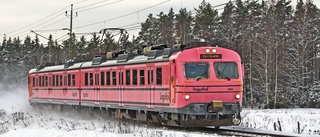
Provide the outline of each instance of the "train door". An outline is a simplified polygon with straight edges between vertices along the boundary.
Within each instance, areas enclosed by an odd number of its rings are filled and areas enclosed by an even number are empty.
[[[119,67],[118,70],[119,70],[118,73],[118,86],[119,100],[120,102],[119,101],[119,106],[124,106],[123,94],[125,86],[124,83],[124,69],[123,67]]]
[[[176,79],[175,66],[175,64],[174,63],[170,63],[170,82],[169,80],[170,85],[169,89],[170,91],[170,95],[169,99],[170,103],[173,103],[171,104],[175,103],[175,99],[176,95],[175,91],[175,87],[176,81],[175,83]]]
[[[64,72],[63,75],[63,94],[61,98],[63,98],[64,102],[68,101],[67,100],[67,96],[66,96],[68,91],[67,82],[67,72]]]
[[[154,84],[155,86],[154,77],[154,67],[152,66],[148,66],[148,72],[147,76],[148,74],[147,88],[149,89],[148,93],[149,92],[150,101],[148,107],[149,108],[154,108],[154,104],[155,98],[154,100],[155,94],[154,96],[155,92],[155,88]]]
[[[53,89],[52,84],[52,73],[48,73],[50,74],[46,77],[48,84],[47,82],[48,88],[48,96],[46,97],[51,98],[53,97],[51,97],[52,91],[52,87]]]
[[[95,103],[96,105],[99,104],[100,100],[99,96],[100,94],[100,72],[98,68],[96,71],[95,69],[95,75],[94,73],[95,77],[94,75],[95,79],[94,77],[95,80],[94,85]]]

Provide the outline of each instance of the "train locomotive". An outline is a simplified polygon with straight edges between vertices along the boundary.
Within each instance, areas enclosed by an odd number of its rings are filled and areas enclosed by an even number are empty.
[[[239,54],[231,50],[202,42],[199,42],[188,45],[180,45],[169,48],[164,44],[150,46],[145,48],[142,54],[108,52],[103,56],[96,56],[92,61],[82,62],[68,62],[62,65],[48,66],[39,66],[29,71],[28,78],[29,103],[33,106],[40,105],[50,105],[87,108],[93,108],[105,111],[117,118],[121,118],[152,122],[170,126],[189,127],[196,127],[213,126],[217,128],[224,126],[236,125],[240,124],[241,119],[240,114],[242,107],[242,96],[244,69]]]

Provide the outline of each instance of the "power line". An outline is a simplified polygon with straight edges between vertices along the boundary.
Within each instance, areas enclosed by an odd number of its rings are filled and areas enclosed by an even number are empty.
[[[149,9],[162,4],[168,2],[172,0],[167,0],[162,2],[148,7],[137,11],[126,14],[116,17],[103,21],[98,22],[90,24],[77,27],[78,28],[82,28],[90,26],[99,24],[103,23],[107,21],[110,21],[124,17],[134,14],[138,13],[145,10]]]
[[[91,4],[74,9],[77,10],[89,7],[93,5],[94,5],[108,1],[110,0],[104,0]]]
[[[39,24],[35,26],[34,26],[31,28],[30,29],[39,27],[40,26],[46,23],[51,21],[61,15],[62,14],[59,14],[51,18],[46,21]],[[12,37],[18,35],[27,31],[29,30],[25,30],[23,31],[22,31],[18,33],[11,35]],[[48,24],[48,26],[49,26],[49,25]],[[47,27],[47,26],[46,25],[46,27]]]
[[[83,0],[79,2],[73,3],[74,5],[77,4],[82,3],[86,1],[89,1],[87,0]]]
[[[94,7],[82,10],[77,11],[80,12],[89,10],[102,7],[105,6],[110,5],[121,2],[121,1],[125,1],[123,0],[120,0],[106,4]]]
[[[29,28],[31,29],[37,27],[43,24],[45,24],[43,23],[42,23],[36,26],[32,27],[30,27],[45,20],[50,17],[55,15],[55,14],[59,13],[69,7],[70,6],[67,6],[63,8],[43,18],[30,24],[25,26],[9,32],[6,32],[5,35],[7,35],[21,30],[26,29],[25,31],[22,31],[18,33],[17,33],[10,36],[15,36],[21,34],[21,33],[29,31],[28,27]],[[83,0],[78,2],[74,3],[77,4],[84,2],[89,0]],[[50,20],[49,18],[49,21],[51,20],[55,18],[51,18]],[[56,23],[53,23],[50,25],[54,24]],[[45,22],[49,22],[48,21],[44,22],[47,23]]]
[[[6,34],[10,34],[20,30],[25,29],[29,27],[42,21],[60,12],[66,9],[67,8],[69,7],[67,6],[68,7],[64,7],[64,8],[58,11],[53,13],[54,14],[51,14],[48,16],[41,19],[26,26],[20,28],[12,31],[10,32],[4,33]]]

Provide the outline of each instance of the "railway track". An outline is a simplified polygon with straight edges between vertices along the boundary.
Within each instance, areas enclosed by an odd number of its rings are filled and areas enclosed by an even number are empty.
[[[271,137],[296,137],[301,136],[301,135],[285,133],[277,131],[270,131],[258,130],[258,129],[243,127],[234,126],[230,127],[222,127],[219,129],[215,129],[211,127],[200,129],[203,130],[203,131],[208,133],[212,132],[221,135],[239,136],[254,137],[258,136]]]
[[[285,133],[277,131],[268,131],[251,128],[245,127],[235,126],[231,126],[221,127],[217,129],[213,127],[193,128],[174,127],[168,126],[164,126],[158,123],[147,122],[143,121],[139,121],[128,119],[118,119],[112,116],[107,118],[104,115],[106,114],[99,112],[101,111],[82,111],[82,112],[87,113],[98,116],[103,117],[107,119],[113,119],[121,123],[125,123],[133,126],[144,127],[162,130],[189,132],[193,132],[192,133],[196,132],[200,133],[211,134],[214,136],[224,136],[241,137],[245,136],[246,137],[255,137],[259,136],[268,137],[297,137],[302,135],[291,133]],[[78,113],[79,111],[80,110],[73,109],[69,110],[65,110],[63,111],[70,112]],[[43,112],[43,110],[37,107],[37,111]]]

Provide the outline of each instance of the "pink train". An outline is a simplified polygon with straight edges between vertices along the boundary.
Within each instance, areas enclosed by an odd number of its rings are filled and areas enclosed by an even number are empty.
[[[63,65],[49,66],[40,66],[29,71],[28,77],[29,93],[29,101],[31,105],[49,105],[75,107],[83,107],[99,109],[108,112],[117,118],[122,118],[152,122],[158,123],[171,126],[192,127],[214,126],[218,128],[222,126],[239,125],[241,120],[240,114],[242,107],[242,94],[244,73],[244,69],[239,54],[229,49],[211,46],[208,44],[199,42],[191,44],[187,46],[183,45],[166,48],[166,45],[157,45],[145,48],[143,55],[120,53],[112,53],[108,52],[105,56],[97,56],[92,61],[75,63],[69,62]]]

